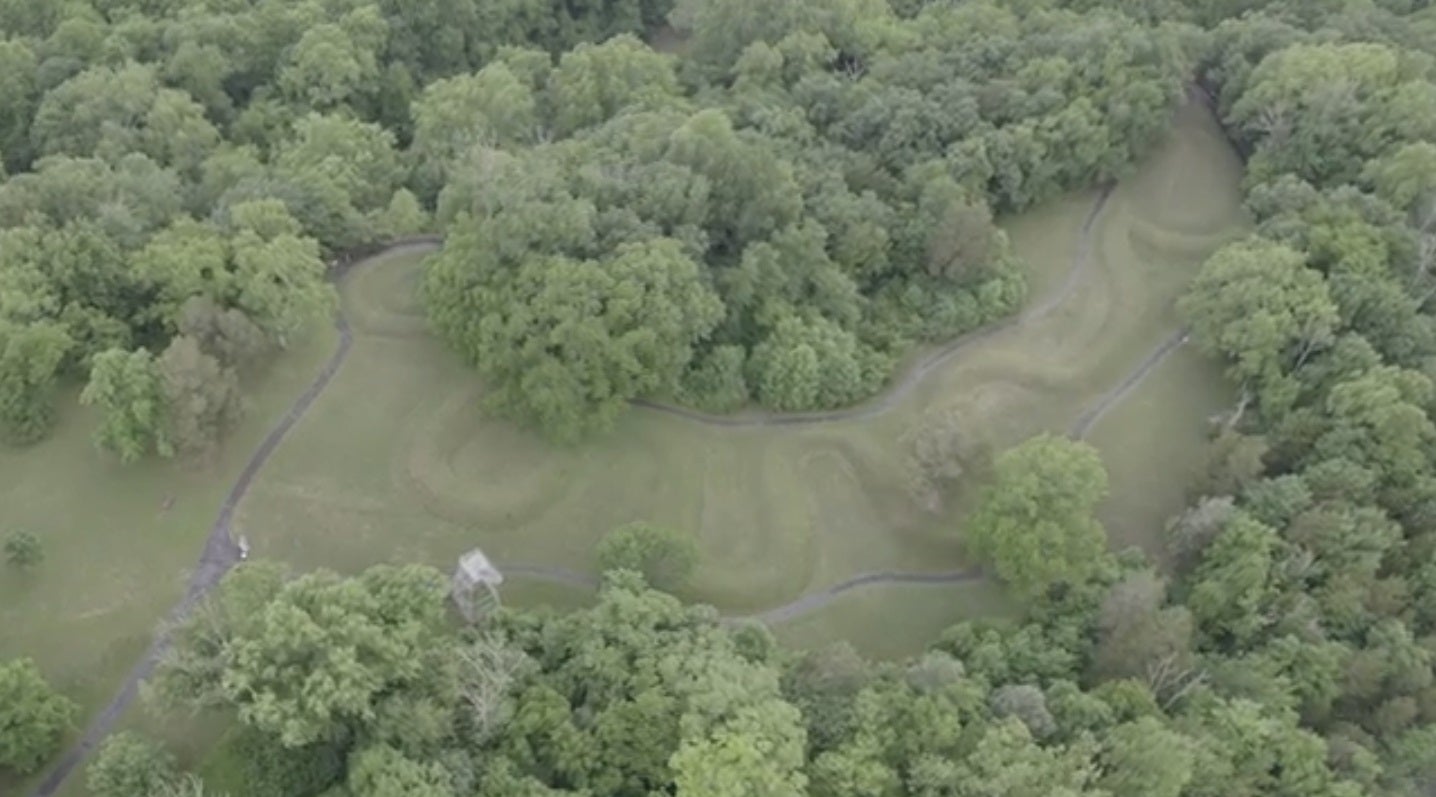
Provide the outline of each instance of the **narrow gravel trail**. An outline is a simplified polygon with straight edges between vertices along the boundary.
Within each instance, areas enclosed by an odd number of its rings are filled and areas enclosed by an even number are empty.
[[[1073,423],[1068,432],[1069,436],[1078,439],[1085,439],[1095,425],[1106,413],[1130,394],[1158,366],[1173,352],[1188,341],[1189,331],[1186,327],[1174,332],[1164,340],[1132,371],[1120,382],[1105,394]]]
[[[97,747],[138,694],[139,684],[151,674],[171,643],[168,631],[183,619],[240,559],[230,532],[235,510],[270,457],[339,371],[352,348],[354,335],[341,309],[335,319],[339,343],[318,374],[262,441],[237,478],[220,507],[182,598],[171,610],[156,637],[105,708],[91,720],[78,742],[65,752],[33,792],[31,797],[51,797],[89,754]],[[892,410],[930,374],[964,350],[1007,329],[1035,322],[1051,313],[1077,290],[1089,271],[1093,231],[1116,186],[1103,185],[1082,226],[1068,273],[1061,287],[1043,301],[1010,318],[958,338],[916,361],[883,394],[866,404],[835,411],[808,413],[749,413],[731,416],[713,415],[678,406],[639,400],[634,405],[713,426],[730,427],[798,426],[873,418]],[[783,623],[823,608],[847,592],[878,585],[941,585],[974,581],[983,577],[979,569],[921,572],[882,571],[861,573],[834,585],[761,612],[728,619],[754,619],[769,624]],[[1122,399],[1185,338],[1181,330],[1163,343],[1117,386],[1075,422],[1069,434],[1081,439],[1104,413]],[[582,588],[595,588],[598,581],[586,574],[560,567],[525,564],[506,564],[501,567],[507,575]],[[334,273],[340,281],[357,264],[383,256],[432,250],[438,243],[437,237],[427,236],[391,246],[361,260],[343,263]]]

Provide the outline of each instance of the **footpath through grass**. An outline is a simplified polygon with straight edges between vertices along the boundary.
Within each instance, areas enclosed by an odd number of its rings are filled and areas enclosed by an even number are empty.
[[[307,384],[334,346],[335,334],[326,326],[248,381],[246,418],[220,449],[203,461],[169,462],[148,460],[126,467],[96,450],[89,435],[97,422],[91,410],[77,406],[77,391],[60,400],[61,414],[55,435],[35,447],[17,450],[0,447],[0,535],[19,528],[39,537],[46,557],[32,572],[21,573],[0,564],[0,659],[26,655],[35,659],[51,682],[82,706],[81,724],[107,701],[151,640],[156,624],[178,600],[225,494],[263,435]],[[23,785],[0,779],[0,795],[24,794]]]
[[[414,295],[421,258],[413,255],[381,258],[356,272],[341,291],[357,338],[349,360],[260,476],[235,521],[260,556],[350,571],[381,561],[420,561],[448,569],[459,553],[478,544],[499,561],[557,565],[591,573],[593,544],[610,528],[636,519],[669,524],[697,535],[704,559],[687,596],[735,614],[764,610],[867,570],[936,571],[968,567],[959,529],[978,484],[961,484],[935,513],[913,502],[904,481],[902,436],[929,411],[953,407],[995,449],[1043,430],[1062,431],[1178,326],[1171,307],[1204,255],[1240,227],[1238,162],[1203,111],[1184,109],[1165,145],[1114,193],[1094,232],[1092,258],[1082,279],[1048,315],[977,342],[930,375],[889,412],[874,419],[799,428],[722,429],[651,411],[629,412],[614,433],[567,450],[477,412],[482,385],[428,333]],[[0,450],[0,531],[23,528],[41,537],[47,559],[30,575],[0,568],[0,657],[33,656],[51,679],[89,713],[106,701],[179,596],[223,495],[266,430],[308,383],[335,343],[327,329],[278,359],[250,388],[251,408],[243,425],[209,461],[121,466],[96,452],[88,439],[94,418],[67,400],[56,436],[31,450]],[[1111,470],[1114,492],[1102,512],[1115,542],[1160,550],[1161,521],[1181,505],[1188,473],[1203,457],[1205,418],[1229,400],[1213,366],[1181,348],[1100,419],[1090,433]],[[999,588],[980,582],[937,586],[883,586],[850,593],[778,630],[783,639],[804,646],[846,637],[871,655],[910,654],[953,620],[1008,610]],[[1030,263],[1034,305],[1062,291],[1092,194],[1083,192],[1005,222],[1017,247]],[[503,590],[508,603],[571,606],[586,599],[581,589],[515,580]],[[210,723],[154,722],[133,711],[126,721],[163,729],[174,740],[202,746]],[[0,794],[23,794],[24,784],[0,782]],[[83,794],[76,778],[63,793]]]
[[[763,610],[868,570],[954,570],[968,565],[959,530],[973,490],[959,489],[934,513],[912,501],[904,479],[902,436],[930,410],[953,407],[996,450],[1042,430],[1063,430],[1178,327],[1171,307],[1204,255],[1240,227],[1237,161],[1204,111],[1192,106],[1180,114],[1167,143],[1116,191],[1095,227],[1091,260],[1069,295],[1065,291],[1079,230],[1093,203],[1092,193],[1078,194],[1007,222],[1016,246],[1032,266],[1033,304],[1063,293],[1051,313],[978,342],[933,373],[889,412],[877,418],[796,428],[717,428],[651,411],[630,411],[612,434],[565,449],[478,412],[482,385],[426,332],[413,290],[420,266],[416,255],[380,259],[355,272],[342,291],[357,337],[349,363],[268,467],[238,517],[259,553],[307,567],[325,565],[354,570],[378,561],[423,561],[448,569],[460,552],[478,544],[499,562],[549,564],[591,572],[593,546],[608,529],[637,519],[667,524],[697,535],[703,560],[687,596],[735,614]],[[1113,472],[1114,494],[1103,511],[1117,541],[1158,550],[1161,519],[1181,505],[1187,469],[1203,455],[1205,418],[1228,398],[1210,366],[1180,350],[1098,421],[1092,434]],[[845,599],[803,623],[793,639],[869,638],[875,621],[884,640],[869,650],[910,651],[942,623],[988,610],[993,601],[952,599],[953,588],[892,587]],[[903,621],[928,600],[950,608],[927,622]]]

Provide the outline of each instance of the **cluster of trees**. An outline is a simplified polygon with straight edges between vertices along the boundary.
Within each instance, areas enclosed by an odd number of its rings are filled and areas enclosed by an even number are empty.
[[[1163,126],[1197,54],[1189,30],[1105,10],[981,3],[886,3],[876,0],[669,2],[665,0],[429,0],[265,0],[240,6],[208,0],[159,4],[83,0],[40,11],[15,7],[0,40],[0,161],[0,329],[0,435],[14,444],[43,439],[53,422],[57,385],[69,378],[93,381],[88,397],[104,411],[96,441],[127,459],[204,449],[232,418],[234,364],[181,323],[187,301],[207,299],[205,325],[281,346],[333,304],[322,266],[326,255],[439,224],[453,234],[425,281],[433,326],[492,383],[492,405],[563,440],[606,426],[631,398],[660,396],[723,412],[752,401],[783,411],[847,405],[879,390],[896,360],[916,343],[946,337],[1014,311],[1025,287],[994,216],[1121,173]],[[690,37],[681,57],[658,54],[634,37],[670,17]],[[224,388],[200,392],[218,370]]]
[[[0,128],[13,178],[0,189],[0,219],[25,247],[0,246],[4,357],[101,371],[87,395],[106,412],[105,438],[140,453],[179,445],[167,390],[185,391],[133,343],[187,337],[222,370],[234,361],[239,316],[271,341],[298,328],[277,320],[329,300],[318,278],[275,290],[251,270],[282,254],[350,243],[357,218],[417,219],[430,205],[452,234],[425,282],[435,326],[491,377],[501,407],[569,437],[608,421],[629,397],[666,394],[721,408],[755,399],[781,409],[846,402],[874,389],[903,345],[954,330],[1021,297],[991,215],[1118,172],[1158,127],[1192,63],[1250,166],[1246,195],[1256,231],[1208,259],[1179,307],[1200,346],[1225,362],[1243,397],[1221,425],[1195,502],[1169,525],[1170,569],[1109,551],[1092,511],[1107,488],[1100,462],[1086,445],[1043,436],[992,459],[993,483],[963,531],[971,546],[1025,601],[1020,619],[959,623],[910,661],[874,665],[842,646],[792,655],[760,627],[728,623],[644,584],[681,578],[693,556],[681,539],[641,526],[614,535],[598,552],[609,572],[595,607],[565,615],[507,612],[479,631],[449,625],[442,574],[420,567],[377,567],[353,578],[244,564],[185,627],[150,687],[162,704],[229,709],[238,721],[225,743],[231,796],[432,797],[669,794],[692,796],[1089,795],[1093,797],[1353,796],[1415,794],[1436,779],[1436,253],[1436,6],[1411,0],[1346,3],[1148,0],[1106,10],[1098,0],[1006,4],[860,0],[680,2],[672,18],[692,33],[685,56],[671,61],[622,36],[559,56],[490,38],[498,30],[554,49],[641,25],[666,8],[572,3],[548,22],[548,3],[429,3],[448,17],[358,4],[255,3],[243,13],[200,9],[162,24],[114,11],[61,18],[50,6],[0,1],[20,31],[0,47],[9,69]],[[0,667],[0,727],[28,729],[0,750],[0,766],[34,767],[74,713],[24,661]],[[145,741],[119,736],[97,758],[90,785],[102,797],[201,792],[206,787]],[[1,373],[7,407],[50,389],[44,367]],[[184,333],[171,315],[140,312],[132,297],[164,308],[205,300],[209,322]],[[966,446],[953,434],[919,455],[925,479],[945,478],[944,457]],[[421,168],[391,179],[384,145],[422,154]],[[230,58],[227,48],[255,48],[208,85],[195,65]],[[217,252],[194,276],[165,247]],[[189,404],[196,417],[224,417],[226,400],[208,395]],[[366,153],[354,164],[284,151]],[[178,221],[165,202],[210,209]],[[151,263],[114,273],[102,262]]]
[[[264,0],[239,7],[210,0],[156,4],[85,0],[40,11],[8,6],[0,53],[0,94],[0,216],[0,435],[14,444],[43,439],[53,422],[56,386],[68,378],[99,381],[90,394],[105,416],[96,440],[125,458],[200,450],[224,431],[232,389],[196,396],[193,386],[235,366],[181,325],[187,301],[207,298],[208,323],[281,346],[334,301],[322,278],[325,255],[440,224],[454,233],[425,282],[433,325],[493,383],[492,404],[564,440],[604,426],[635,396],[667,397],[722,412],[754,400],[780,411],[838,406],[873,394],[912,344],[952,335],[1014,310],[1025,289],[994,215],[1121,173],[1163,125],[1196,53],[1182,27],[1137,21],[1113,11],[973,4],[887,4],[873,0],[670,2],[663,0],[431,0]],[[635,37],[670,17],[691,37],[681,57],[657,54]]]
[[[419,192],[451,234],[426,274],[427,303],[435,329],[478,367],[493,386],[492,405],[563,440],[603,427],[634,397],[659,396],[722,412],[753,401],[780,411],[837,407],[871,395],[883,385],[896,359],[917,343],[947,337],[1015,310],[1025,286],[994,215],[1121,174],[1166,123],[1195,57],[1179,27],[1138,23],[1120,13],[1037,7],[1018,11],[997,3],[933,3],[904,16],[880,1],[681,2],[671,17],[690,37],[678,59],[656,53],[631,36],[576,47],[554,61],[530,50],[503,49],[480,71],[430,84],[415,103],[413,151],[422,155]]]
[[[1181,579],[1171,601],[1189,614],[1197,659],[1214,686],[1275,711],[1288,711],[1321,736],[1332,769],[1367,791],[1400,793],[1436,778],[1436,685],[1432,679],[1436,644],[1436,446],[1436,337],[1430,271],[1436,260],[1436,46],[1436,15],[1424,4],[1397,4],[1384,8],[1303,8],[1281,4],[1215,26],[1203,73],[1232,138],[1248,159],[1246,194],[1256,233],[1212,255],[1181,304],[1197,343],[1224,360],[1244,395],[1224,425],[1203,496],[1171,529]]]
[[[380,566],[348,579],[322,571],[290,579],[267,562],[242,565],[179,634],[180,645],[157,672],[147,691],[167,706],[232,709],[238,721],[206,768],[207,783],[176,771],[172,758],[152,743],[125,733],[108,741],[90,766],[87,781],[97,797],[136,797],[183,792],[250,796],[435,797],[677,794],[681,797],[836,797],[840,795],[1088,795],[1098,797],[1261,794],[1356,796],[1363,787],[1339,772],[1320,736],[1301,727],[1297,710],[1226,693],[1196,671],[1191,614],[1165,604],[1166,586],[1149,568],[1134,560],[1098,555],[1082,573],[1036,597],[1028,624],[966,623],[950,629],[923,655],[901,663],[869,663],[844,644],[801,654],[784,651],[761,625],[724,623],[710,607],[688,606],[647,586],[635,570],[609,571],[595,607],[565,614],[504,611],[481,629],[454,630],[445,620],[445,578],[427,568]]]
[[[0,441],[24,445],[45,438],[54,422],[56,395],[66,381],[90,382],[85,398],[102,409],[97,442],[126,460],[148,454],[167,456],[204,450],[222,433],[238,409],[237,377],[257,352],[284,344],[333,307],[322,264],[329,253],[425,229],[430,215],[409,186],[422,190],[428,153],[408,148],[416,126],[410,108],[427,85],[477,69],[512,44],[535,47],[534,56],[653,26],[670,10],[664,0],[515,0],[511,2],[364,0],[263,0],[242,5],[206,0],[161,3],[79,0],[55,4],[3,3],[0,11],[0,264]]]

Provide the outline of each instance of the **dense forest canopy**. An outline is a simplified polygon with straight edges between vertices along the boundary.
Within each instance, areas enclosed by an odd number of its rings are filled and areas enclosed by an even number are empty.
[[[893,10],[881,2],[769,3],[380,3],[353,1],[70,6],[51,14],[15,11],[0,53],[8,68],[0,145],[11,178],[2,185],[0,421],[14,443],[45,436],[57,381],[89,378],[97,355],[148,350],[155,363],[108,370],[126,389],[90,391],[105,414],[122,418],[98,439],[126,457],[204,447],[223,429],[167,416],[196,401],[187,367],[240,375],[233,351],[283,345],[332,307],[322,279],[325,256],[431,227],[451,233],[424,284],[434,328],[477,366],[491,386],[489,404],[564,440],[604,427],[635,397],[661,398],[724,412],[754,401],[781,411],[839,407],[879,392],[903,353],[1015,311],[1026,291],[995,215],[1122,174],[1165,126],[1197,56],[1191,26],[1145,24],[1114,11],[945,3]],[[652,52],[637,36],[670,13],[689,35],[682,58]],[[199,359],[159,356],[182,337],[200,349]],[[149,411],[132,405],[162,382],[171,386]]]
[[[523,50],[503,53],[477,73],[432,85],[415,104],[415,148],[435,186],[437,221],[454,232],[430,267],[426,287],[434,328],[474,362],[493,385],[492,403],[563,439],[603,426],[634,397],[666,397],[714,410],[732,410],[751,400],[780,411],[831,408],[859,401],[883,388],[896,359],[918,342],[942,340],[1016,310],[1024,295],[1024,284],[993,216],[1122,174],[1165,127],[1193,64],[1188,30],[1174,25],[1144,26],[1118,13],[1039,9],[1025,14],[988,4],[933,4],[904,19],[881,3],[692,3],[679,4],[672,19],[694,31],[677,62],[628,37],[575,47],[550,67]],[[591,302],[584,275],[596,267],[610,275],[605,295],[645,296],[648,318]],[[642,243],[652,255],[635,268],[623,253]]]
[[[1423,793],[1436,778],[1436,272],[1436,8],[1421,0],[1143,2],[892,0],[609,2],[0,2],[0,148],[9,177],[0,188],[0,421],[14,442],[44,436],[59,380],[74,376],[103,413],[97,440],[126,459],[208,444],[235,412],[238,376],[332,308],[325,256],[425,228],[447,234],[423,285],[435,329],[485,375],[495,407],[568,439],[605,425],[634,397],[666,398],[722,411],[753,401],[784,411],[849,403],[878,391],[903,351],[1016,310],[1024,289],[995,215],[1124,174],[1192,84],[1210,98],[1249,169],[1244,191],[1254,230],[1207,259],[1178,308],[1198,345],[1222,361],[1242,397],[1223,420],[1191,507],[1169,524],[1170,568],[1106,551],[1092,510],[1107,482],[1090,449],[1042,437],[1004,455],[974,521],[981,552],[1027,601],[1020,620],[960,623],[913,661],[874,665],[842,645],[798,655],[779,649],[767,633],[649,589],[636,571],[610,572],[596,607],[563,616],[508,612],[481,632],[455,632],[444,615],[444,579],[419,566],[288,577],[269,564],[243,566],[188,626],[151,687],[162,703],[229,710],[237,723],[217,754],[232,797],[418,797],[618,795],[875,797],[1001,795],[1356,797]],[[31,772],[53,749],[75,709],[24,660],[0,665],[1,768]],[[168,752],[127,734],[107,743],[88,773],[98,797],[192,793],[220,787],[181,776]],[[688,34],[681,56],[654,54],[637,36],[667,17]]]

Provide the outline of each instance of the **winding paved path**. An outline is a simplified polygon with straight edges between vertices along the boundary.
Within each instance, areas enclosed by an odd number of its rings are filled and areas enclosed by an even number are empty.
[[[170,632],[239,560],[239,552],[231,536],[232,516],[258,474],[287,435],[333,379],[352,348],[353,333],[341,310],[336,316],[338,344],[316,377],[265,437],[238,476],[221,505],[185,592],[140,660],[129,673],[110,703],[93,718],[76,744],[66,751],[32,793],[33,797],[51,797],[76,767],[96,748],[137,695],[140,682],[151,674],[171,642]],[[1102,188],[1081,228],[1079,240],[1063,286],[1041,302],[1012,317],[963,336],[915,361],[881,396],[866,404],[840,410],[810,413],[751,413],[729,416],[707,414],[684,407],[641,400],[634,405],[715,426],[732,427],[794,426],[873,418],[891,410],[933,371],[970,346],[1009,328],[1031,323],[1049,314],[1072,295],[1085,278],[1091,258],[1092,232],[1115,187],[1109,183]],[[877,571],[861,573],[823,590],[807,593],[786,604],[745,617],[767,623],[786,622],[826,606],[845,593],[874,585],[938,585],[975,581],[983,576],[979,569],[930,572]],[[1135,370],[1079,417],[1068,433],[1082,439],[1106,411],[1132,391],[1169,353],[1186,340],[1184,329],[1163,341]],[[595,588],[598,582],[592,576],[561,567],[509,563],[501,568],[508,575],[582,588]],[[365,260],[378,256],[432,249],[440,239],[427,236],[386,247]],[[358,261],[346,260],[335,269],[335,278],[341,281]]]

